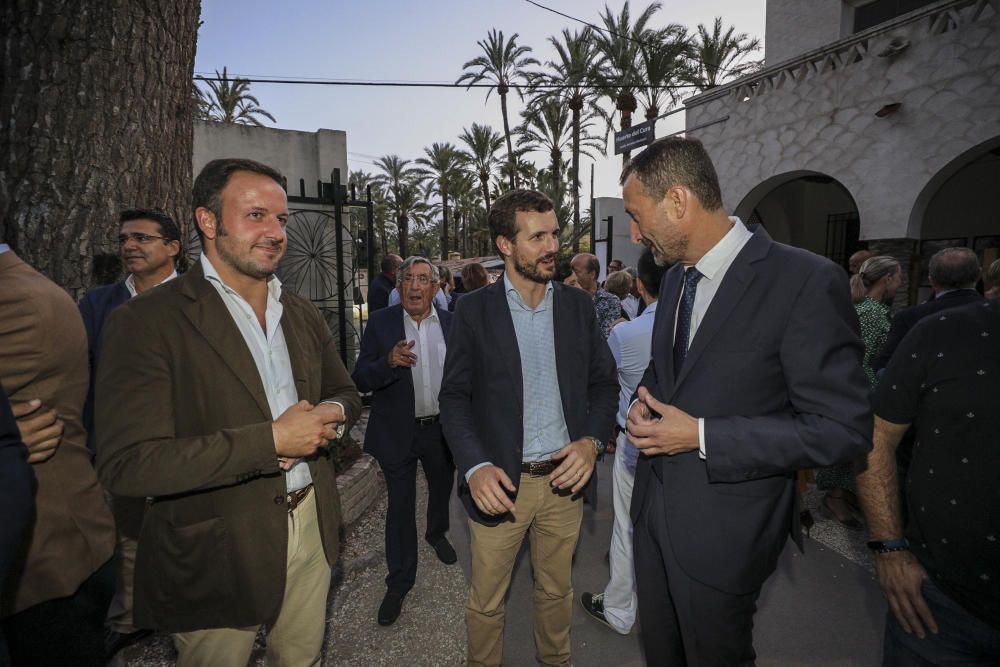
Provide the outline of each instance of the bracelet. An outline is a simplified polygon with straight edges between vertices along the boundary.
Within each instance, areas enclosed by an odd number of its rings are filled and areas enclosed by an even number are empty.
[[[871,540],[866,543],[869,549],[876,553],[887,553],[891,552],[909,550],[909,542],[904,538],[900,539],[884,540]]]

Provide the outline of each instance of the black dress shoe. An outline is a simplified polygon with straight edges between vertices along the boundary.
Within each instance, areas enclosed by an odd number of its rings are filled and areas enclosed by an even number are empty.
[[[586,592],[581,595],[581,603],[587,613],[594,618],[613,630],[617,631],[608,621],[605,615],[603,607],[603,594],[594,594]]]
[[[440,561],[446,564],[453,564],[457,562],[457,555],[454,549],[450,543],[445,537],[432,545],[437,556]]]
[[[383,626],[388,626],[393,624],[398,618],[401,612],[401,608],[402,602],[407,593],[401,593],[388,589],[378,610],[378,623]]]

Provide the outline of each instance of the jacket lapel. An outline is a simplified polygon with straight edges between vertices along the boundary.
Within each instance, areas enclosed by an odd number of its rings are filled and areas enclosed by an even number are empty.
[[[200,263],[196,264],[178,280],[182,281],[181,292],[191,300],[182,308],[182,312],[234,374],[254,399],[264,415],[273,420],[264,389],[255,363],[246,343],[221,298],[212,285],[205,279]],[[293,371],[298,375],[293,356]],[[292,342],[288,341],[290,351],[293,346]]]
[[[683,382],[708,346],[724,324],[754,279],[756,274],[751,264],[766,255],[771,240],[759,226],[753,236],[738,254],[728,269],[691,342],[681,372],[673,386],[673,394]]]
[[[309,385],[308,360],[305,355],[305,349],[299,338],[300,324],[300,314],[290,300],[286,300],[284,290],[280,300],[283,307],[281,319],[281,328],[287,347],[298,400],[307,400],[313,402]]]
[[[674,380],[672,344],[678,300],[680,296],[683,272],[683,267],[678,265],[668,271],[662,281],[656,311],[654,315],[653,357],[659,388],[663,395],[656,397],[661,401],[673,394]]]
[[[562,290],[569,289],[560,284],[553,283],[553,330],[556,366],[558,383],[559,387],[571,387],[574,379],[573,367],[581,362],[573,356],[573,351],[565,343],[583,335],[589,342],[589,337],[584,332],[580,332],[578,327],[574,327],[574,321],[578,321],[568,309],[570,301],[562,298]],[[567,402],[572,392],[567,391],[560,391],[564,415],[572,414]]]

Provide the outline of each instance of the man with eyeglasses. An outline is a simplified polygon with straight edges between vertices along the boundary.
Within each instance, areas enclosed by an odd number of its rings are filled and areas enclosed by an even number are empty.
[[[424,537],[444,564],[454,564],[458,558],[446,536],[449,526],[449,500],[454,479],[454,465],[441,431],[438,400],[451,318],[450,312],[431,302],[439,289],[439,270],[423,257],[414,256],[407,259],[398,270],[397,279],[402,303],[373,313],[362,338],[360,354],[352,377],[360,390],[374,392],[369,422],[365,438],[365,450],[378,460],[386,479],[388,498],[385,533],[387,567],[386,592],[377,617],[380,625],[391,625],[399,617],[403,600],[414,584],[418,561],[415,510],[415,487],[417,460],[421,462],[428,484],[427,524]]]
[[[176,261],[181,249],[179,228],[172,218],[159,211],[148,209],[132,209],[121,212],[118,239],[121,257],[130,274],[122,281],[90,290],[78,304],[87,331],[91,374],[90,386],[83,416],[88,435],[87,445],[92,451],[96,451],[95,431],[93,422],[94,404],[94,384],[104,325],[113,310],[135,296],[176,277]],[[113,498],[113,505],[118,531],[116,592],[108,612],[105,642],[108,658],[126,646],[149,635],[152,631],[136,628],[133,624],[132,612],[133,582],[137,542],[145,501],[141,499]]]

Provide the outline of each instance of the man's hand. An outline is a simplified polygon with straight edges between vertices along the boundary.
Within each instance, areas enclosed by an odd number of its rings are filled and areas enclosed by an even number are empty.
[[[572,493],[577,493],[583,488],[589,480],[593,472],[597,456],[593,442],[588,438],[581,438],[568,444],[553,454],[551,458],[556,461],[562,460],[557,468],[550,473],[550,484],[560,489],[570,488]]]
[[[699,449],[699,437],[698,420],[673,406],[661,402],[654,398],[644,386],[638,389],[638,399],[629,412],[627,428],[630,439],[636,447],[648,455],[664,454],[674,455]],[[654,418],[655,413],[660,418]]]
[[[29,452],[28,463],[36,464],[47,460],[53,456],[60,443],[64,428],[64,423],[57,415],[54,409],[45,409],[39,398],[24,402],[12,403],[12,409],[22,440]]]
[[[388,357],[388,363],[391,368],[402,367],[411,367],[415,365],[417,357],[416,354],[411,351],[415,344],[415,341],[411,341],[401,340],[393,346]]]
[[[346,422],[346,417],[340,404],[328,402],[324,402],[317,405],[313,409],[314,412],[324,419],[324,423],[329,424],[338,424]]]
[[[895,617],[906,632],[911,634],[915,633],[922,640],[925,636],[925,627],[937,635],[938,627],[921,593],[921,583],[929,576],[910,551],[894,551],[874,556],[881,588]]]
[[[324,409],[315,408],[307,401],[302,400],[290,407],[272,423],[272,429],[276,451],[279,459],[295,459],[310,456],[337,436],[331,420],[333,410],[340,412],[339,406],[326,404],[321,407]],[[295,461],[284,461],[281,468],[288,470]]]
[[[485,514],[493,516],[513,511],[514,503],[507,494],[516,490],[510,479],[502,469],[494,465],[486,465],[474,471],[469,480],[469,486],[471,495],[477,507]]]

